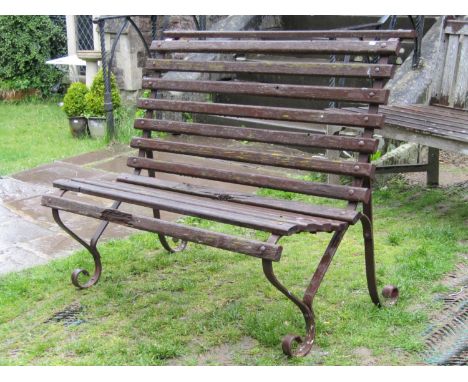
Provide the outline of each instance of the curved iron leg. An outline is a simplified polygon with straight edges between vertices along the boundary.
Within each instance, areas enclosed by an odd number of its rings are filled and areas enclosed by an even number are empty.
[[[317,268],[305,292],[302,301],[286,289],[277,279],[273,272],[272,262],[268,260],[262,260],[263,268],[265,274],[268,280],[281,292],[298,306],[304,316],[306,327],[306,334],[304,338],[297,335],[288,335],[283,338],[282,344],[283,352],[289,356],[304,356],[308,354],[312,348],[315,337],[315,325],[314,314],[312,306],[313,300],[336,251],[348,227],[346,226],[341,230],[335,232],[321,259]],[[268,242],[276,242],[280,239],[276,236],[271,236]],[[299,346],[295,351],[291,348],[295,341]]]
[[[305,320],[306,330],[305,338],[294,334],[289,334],[284,337],[282,341],[282,348],[284,353],[288,356],[305,356],[310,352],[315,338],[315,325],[314,314],[311,306],[308,306],[293,294],[280,283],[273,272],[272,260],[262,259],[262,264],[264,273],[267,278],[275,287],[295,304],[301,311]],[[298,343],[297,349],[293,350],[293,344]]]
[[[186,247],[187,245],[187,241],[180,241],[174,249],[164,236],[166,235],[158,234],[158,237],[162,246],[170,253],[174,253],[183,251]],[[155,209],[153,209],[153,216],[158,219],[160,219],[160,214],[159,210]]]
[[[374,248],[372,225],[370,219],[364,213],[361,217],[361,221],[363,229],[365,252],[366,275],[368,288],[371,299],[376,306],[381,307],[382,304],[379,298],[375,273]],[[392,304],[397,301],[399,294],[398,287],[391,285],[386,285],[382,291],[382,295]]]
[[[102,270],[102,266],[100,258],[100,254],[97,248],[97,243],[110,222],[102,222],[91,239],[89,244],[81,238],[64,224],[57,209],[52,209],[52,214],[55,221],[61,228],[82,245],[90,252],[93,258],[95,266],[93,274],[85,284],[81,284],[78,279],[79,275],[83,274],[89,277],[90,273],[84,269],[75,269],[71,275],[71,281],[77,288],[84,289],[88,288],[96,284],[99,280]],[[120,206],[121,202],[114,202],[111,208],[117,208]],[[65,191],[60,195],[62,196],[67,192]]]

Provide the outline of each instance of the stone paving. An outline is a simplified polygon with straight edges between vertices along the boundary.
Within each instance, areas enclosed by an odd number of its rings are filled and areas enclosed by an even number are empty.
[[[130,172],[134,170],[126,166],[126,160],[129,155],[136,155],[135,150],[123,145],[116,145],[109,148],[46,164],[6,177],[0,177],[0,275],[33,266],[46,263],[50,260],[66,256],[82,247],[61,230],[53,220],[50,209],[40,206],[41,195],[58,192],[51,186],[54,180],[62,178],[81,178],[111,180],[115,179],[117,173]],[[60,213],[65,223],[83,238],[90,238],[99,224],[99,221],[68,213]],[[218,168],[229,168],[245,171],[248,166],[250,171],[259,171],[260,167],[241,163],[235,164],[180,155],[159,153],[158,158],[171,161],[175,160],[179,162],[203,164],[215,161]],[[111,224],[103,235],[102,240],[124,237],[135,231],[127,227]],[[220,186],[219,182],[181,177],[168,174],[158,174],[162,179],[177,180],[197,184],[202,184],[213,187]],[[137,212],[141,215],[152,216],[152,211],[147,208],[123,205],[122,211]],[[229,185],[228,189],[244,192],[253,192],[255,188],[238,185]],[[111,206],[111,201],[85,196],[95,203]],[[166,220],[175,220],[178,215],[162,212],[161,217]],[[279,170],[261,166],[261,172],[273,173]],[[67,193],[73,198],[74,193]]]

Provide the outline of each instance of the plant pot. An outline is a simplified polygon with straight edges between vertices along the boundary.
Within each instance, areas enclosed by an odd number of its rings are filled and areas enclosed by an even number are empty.
[[[87,135],[87,119],[84,117],[72,117],[70,118],[69,119],[69,123],[70,129],[72,136],[78,138]]]
[[[100,117],[92,117],[88,118],[88,126],[90,134],[92,138],[101,138],[105,136],[106,132],[106,118]]]

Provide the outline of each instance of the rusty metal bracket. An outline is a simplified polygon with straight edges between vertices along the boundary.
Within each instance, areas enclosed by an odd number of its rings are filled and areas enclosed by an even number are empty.
[[[161,244],[169,253],[173,253],[182,252],[187,246],[187,241],[181,241],[183,240],[176,242],[173,238],[172,241],[178,245],[174,247],[167,241],[166,236],[162,234],[158,234],[158,237]],[[153,209],[153,215],[155,218],[160,219],[160,211],[156,209]]]
[[[364,214],[361,215],[361,220],[363,231],[365,254],[366,274],[368,289],[372,302],[378,307],[382,307],[382,303],[379,297],[377,286],[375,271],[374,250],[374,244],[371,220]],[[388,300],[388,305],[392,305],[397,302],[399,295],[399,291],[397,287],[392,285],[387,285],[383,288],[382,293],[383,297]]]
[[[282,348],[284,353],[289,357],[296,356],[304,356],[308,354],[312,348],[315,338],[316,328],[313,308],[312,306],[315,295],[319,287],[335,253],[347,229],[347,225],[344,229],[335,232],[310,282],[305,292],[303,299],[301,300],[288,290],[276,277],[273,270],[272,261],[263,259],[262,262],[263,270],[266,277],[270,282],[274,286],[297,306],[301,311],[305,320],[306,333],[304,337],[294,334],[289,334],[284,337],[282,341]],[[272,235],[267,242],[276,244],[281,237]],[[299,345],[293,350],[295,344]]]
[[[97,243],[107,227],[109,223],[108,221],[102,221],[91,239],[89,244],[64,224],[57,209],[52,209],[52,215],[56,223],[67,233],[89,251],[93,258],[95,266],[93,274],[85,284],[81,284],[78,279],[79,275],[82,274],[86,276],[90,276],[90,273],[85,269],[78,268],[73,271],[71,275],[71,280],[73,285],[80,289],[86,289],[96,284],[99,280],[102,270],[101,257],[97,247]],[[117,208],[120,206],[121,202],[115,201],[111,208]],[[63,191],[60,196],[62,196],[68,191]]]

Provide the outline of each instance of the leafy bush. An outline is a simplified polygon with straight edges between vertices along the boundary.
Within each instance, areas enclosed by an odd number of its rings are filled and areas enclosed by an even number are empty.
[[[68,117],[81,116],[85,114],[85,96],[89,91],[85,84],[79,82],[75,82],[77,83],[72,83],[68,89],[66,94],[63,100],[63,108]]]
[[[59,82],[63,75],[62,71],[44,62],[56,55],[63,54],[66,46],[66,37],[62,27],[53,22],[48,16],[0,16],[0,89],[7,90],[37,89],[44,95],[49,95],[55,85]]]
[[[101,117],[105,116],[104,102],[104,98],[105,90],[103,72],[101,68],[98,72],[92,83],[90,90],[85,97],[85,114],[89,116]],[[118,109],[121,104],[121,98],[115,77],[112,73],[111,78],[111,97],[114,109]]]

